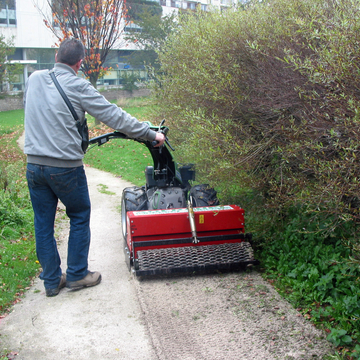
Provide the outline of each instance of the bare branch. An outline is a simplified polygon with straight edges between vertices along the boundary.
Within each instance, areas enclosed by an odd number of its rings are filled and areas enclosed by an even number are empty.
[[[39,5],[35,3],[38,9],[43,16],[46,25],[59,40],[59,42],[71,36],[78,39],[85,45],[86,53],[81,69],[95,87],[98,77],[108,70],[103,66],[109,52],[120,39],[123,31],[122,20],[125,16],[125,4],[124,0],[96,0],[89,2],[85,0],[47,0],[48,11],[40,9]]]

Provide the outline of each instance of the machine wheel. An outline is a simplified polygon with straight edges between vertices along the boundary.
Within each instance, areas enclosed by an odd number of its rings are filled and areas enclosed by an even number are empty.
[[[219,201],[217,197],[217,192],[212,188],[210,188],[208,184],[200,184],[202,185],[197,185],[191,188],[190,192],[190,196],[192,199],[192,205],[193,207],[197,207],[212,206],[219,205]]]
[[[147,210],[147,198],[146,193],[144,189],[139,187],[133,187],[131,188],[125,188],[123,191],[121,205],[121,212],[122,234],[126,244],[127,238],[127,212],[130,211]]]

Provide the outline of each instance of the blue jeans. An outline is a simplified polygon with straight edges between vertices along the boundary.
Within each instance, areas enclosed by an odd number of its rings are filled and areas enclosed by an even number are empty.
[[[83,167],[69,168],[60,168],[31,164],[27,164],[27,180],[34,213],[34,221],[36,241],[36,250],[38,259],[42,267],[42,272],[40,276],[46,289],[50,289],[58,287],[62,273],[60,266],[61,262],[54,234],[54,223],[59,198],[66,208],[66,213],[70,220],[70,230],[68,242],[67,271],[67,281],[76,281],[85,277],[88,272],[88,255],[90,243],[90,201],[86,176]]]

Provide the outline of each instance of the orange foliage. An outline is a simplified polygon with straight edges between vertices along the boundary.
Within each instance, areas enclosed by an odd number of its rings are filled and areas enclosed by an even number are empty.
[[[58,0],[56,1],[46,0],[52,11],[52,19],[45,19],[44,23],[58,38],[60,42],[67,38],[72,37],[79,39],[84,44],[86,51],[85,57],[81,69],[85,75],[94,85],[99,77],[109,69],[103,67],[107,55],[109,51],[119,39],[123,30],[121,22],[126,16],[125,0],[95,0],[91,1],[81,0]]]

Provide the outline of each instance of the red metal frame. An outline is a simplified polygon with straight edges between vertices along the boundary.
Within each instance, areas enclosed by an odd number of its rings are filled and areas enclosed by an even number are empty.
[[[194,208],[197,236],[200,241],[198,244],[193,244],[188,212],[187,208],[160,210],[128,211],[127,216],[127,245],[133,259],[137,259],[137,252],[142,250],[168,248],[169,247],[194,246],[200,246],[212,244],[219,244],[244,241],[244,210],[236,205],[225,205],[227,206],[204,207]]]

